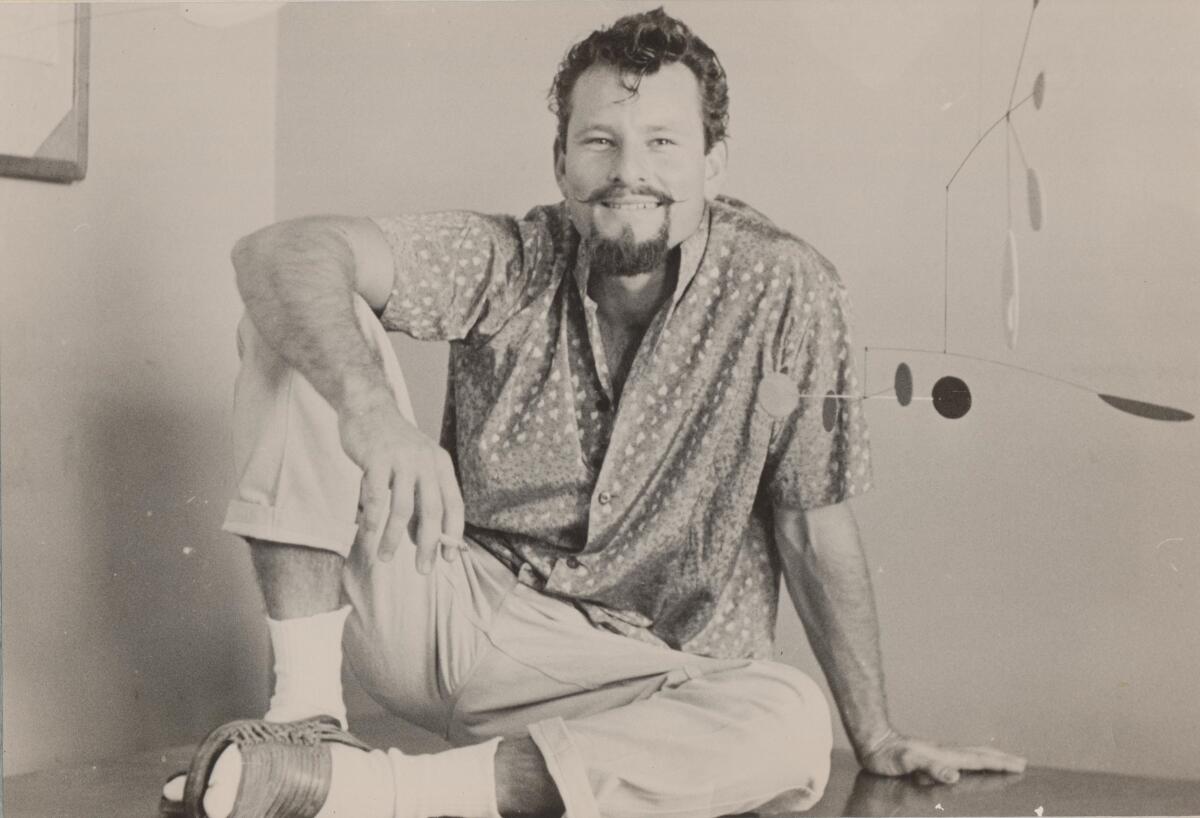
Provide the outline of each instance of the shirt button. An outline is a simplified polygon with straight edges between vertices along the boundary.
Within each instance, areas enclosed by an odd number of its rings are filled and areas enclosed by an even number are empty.
[[[574,557],[569,557],[566,562],[568,567],[574,570],[580,568],[580,563],[578,559]]]
[[[610,493],[606,491],[601,491],[598,496],[598,500],[600,504],[606,506],[610,504],[612,498]]]

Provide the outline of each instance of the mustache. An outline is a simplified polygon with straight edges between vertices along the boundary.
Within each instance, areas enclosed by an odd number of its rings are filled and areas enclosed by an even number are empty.
[[[648,185],[633,187],[616,184],[604,187],[584,197],[575,197],[577,201],[586,204],[594,204],[609,199],[618,198],[624,196],[645,196],[652,197],[657,200],[659,204],[670,205],[678,201],[668,193]]]

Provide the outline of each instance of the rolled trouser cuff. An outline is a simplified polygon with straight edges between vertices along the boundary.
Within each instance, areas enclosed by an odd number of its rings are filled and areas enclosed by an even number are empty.
[[[308,547],[335,552],[344,557],[348,556],[357,532],[357,524],[341,524],[299,509],[283,509],[234,499],[229,504],[222,530],[241,537]]]
[[[542,754],[548,770],[557,787],[565,808],[565,814],[571,818],[600,818],[600,812],[591,788],[586,767],[562,718],[553,718],[530,725],[528,732]]]
[[[310,383],[267,344],[248,317],[243,319],[237,331],[242,364],[235,389],[233,421],[233,443],[238,480],[236,493],[228,507],[223,529],[239,536],[323,549],[347,556],[355,539],[362,470],[346,455],[341,441],[338,414]],[[402,415],[412,421],[411,404],[400,368],[383,327],[360,296],[355,298],[355,313],[368,346],[379,356],[385,375]]]

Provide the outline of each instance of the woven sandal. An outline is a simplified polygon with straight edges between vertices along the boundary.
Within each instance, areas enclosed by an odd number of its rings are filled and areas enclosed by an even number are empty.
[[[313,818],[325,802],[330,786],[332,763],[328,743],[337,742],[366,751],[372,749],[341,728],[337,720],[328,715],[293,722],[277,723],[260,720],[239,720],[225,724],[211,732],[198,747],[188,771],[182,801],[172,801],[164,796],[160,800],[159,818],[208,818],[202,805],[209,777],[221,752],[231,745],[236,745],[242,755],[242,771],[233,808],[229,818]]]

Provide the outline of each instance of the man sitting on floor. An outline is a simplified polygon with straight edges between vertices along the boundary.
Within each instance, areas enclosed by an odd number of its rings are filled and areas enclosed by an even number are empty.
[[[247,539],[266,602],[277,680],[266,722],[237,723],[206,744],[188,786],[208,814],[425,818],[442,815],[700,816],[807,809],[820,798],[830,769],[831,726],[827,704],[813,680],[770,657],[781,572],[827,678],[858,759],[869,771],[955,781],[961,770],[1021,770],[1023,760],[994,750],[945,748],[894,732],[886,710],[872,592],[848,498],[869,488],[868,447],[848,336],[845,293],[833,267],[817,252],[741,202],[716,195],[726,169],[727,84],[717,56],[684,25],[660,10],[627,16],[572,47],[554,80],[555,174],[565,200],[517,219],[457,211],[378,219],[310,218],[276,224],[240,241],[233,257],[245,306],[235,415],[240,485],[225,528]],[[388,710],[447,737],[457,749],[423,756],[364,750],[346,732],[340,679],[344,655],[367,691]],[[418,431],[385,329],[453,343],[441,447]],[[319,774],[290,785],[287,753],[318,750]]]

